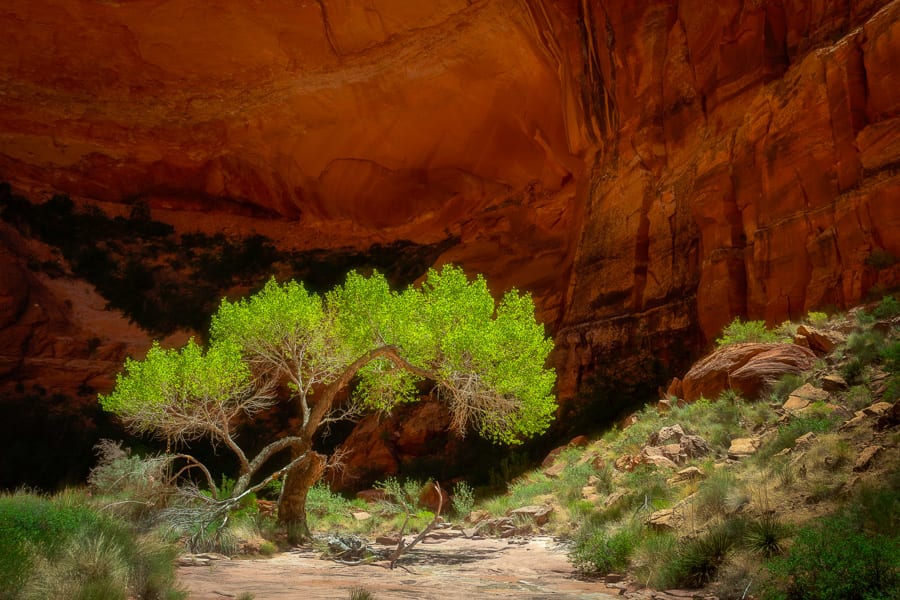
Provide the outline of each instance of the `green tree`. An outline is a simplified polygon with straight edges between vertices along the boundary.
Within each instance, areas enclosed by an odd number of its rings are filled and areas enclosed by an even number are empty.
[[[212,477],[206,476],[214,501],[226,509],[279,474],[285,475],[278,515],[294,541],[308,536],[305,507],[307,492],[323,472],[327,459],[312,449],[313,436],[325,424],[364,411],[389,411],[399,403],[417,401],[422,385],[430,385],[451,411],[451,427],[462,436],[471,429],[499,443],[515,444],[547,429],[555,410],[553,370],[544,367],[553,344],[535,318],[531,296],[511,290],[496,303],[481,275],[470,281],[461,269],[447,265],[440,271],[430,270],[421,286],[393,292],[381,274],[365,277],[352,271],[342,284],[323,296],[307,291],[301,283],[270,280],[260,292],[234,303],[224,299],[212,320],[209,345],[204,349],[192,340],[180,350],[165,350],[155,343],[143,361],[127,360],[113,392],[99,398],[104,409],[118,415],[133,431],[152,434],[176,443],[208,438],[213,444],[223,444],[238,457],[240,473],[229,498],[218,498]],[[235,428],[240,419],[270,407],[281,400],[295,404],[299,423],[292,435],[272,441],[251,459],[237,443]],[[288,465],[251,486],[269,459],[283,451],[291,451]]]

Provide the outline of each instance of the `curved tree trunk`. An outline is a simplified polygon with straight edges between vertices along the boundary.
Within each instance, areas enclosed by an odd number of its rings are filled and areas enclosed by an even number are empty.
[[[287,473],[283,486],[278,508],[278,521],[286,526],[288,534],[288,542],[294,544],[310,539],[311,535],[308,527],[306,511],[306,502],[309,489],[319,480],[325,468],[326,462],[326,456],[310,451],[307,459],[300,462]]]

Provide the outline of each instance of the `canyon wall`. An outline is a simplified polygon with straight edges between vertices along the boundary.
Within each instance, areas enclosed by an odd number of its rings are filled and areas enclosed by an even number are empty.
[[[542,318],[556,337],[560,397],[600,397],[591,390],[679,374],[731,318],[741,314],[775,323],[815,309],[840,309],[900,283],[900,85],[900,0],[837,1],[545,0],[332,1],[68,0],[7,0],[0,8],[0,178],[32,197],[64,191],[80,206],[147,203],[155,217],[187,231],[261,232],[281,247],[305,249],[367,248],[376,243],[448,244],[438,259],[484,273],[496,289],[514,286],[534,292]],[[3,266],[17,277],[4,279],[4,382],[14,385],[28,363],[52,369],[68,335],[39,328],[24,307],[36,288],[15,283],[28,276],[28,253],[16,244]],[[105,349],[124,341],[120,327],[94,322],[89,330]]]
[[[593,83],[595,120],[605,127],[598,161],[590,174],[591,183],[563,324],[558,335],[563,391],[571,393],[585,385],[585,373],[602,371],[612,356],[628,358],[612,372],[641,374],[658,358],[666,365],[679,365],[738,314],[775,324],[814,309],[841,309],[898,285],[900,244],[900,88],[893,80],[900,71],[900,2],[708,2],[685,0],[676,2],[584,2],[584,23],[591,33],[585,55],[586,74]]]

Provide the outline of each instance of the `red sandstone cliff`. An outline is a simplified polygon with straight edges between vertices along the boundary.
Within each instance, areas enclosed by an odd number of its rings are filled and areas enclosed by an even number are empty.
[[[480,0],[331,2],[155,0],[7,0],[0,9],[0,176],[22,190],[59,190],[85,201],[148,201],[157,216],[184,228],[252,227],[291,247],[324,248],[405,239],[427,244],[458,235],[460,242],[439,258],[485,273],[497,288],[515,285],[536,293],[543,317],[557,334],[561,397],[585,388],[594,371],[638,379],[659,366],[678,368],[737,313],[775,322],[817,308],[850,306],[875,289],[900,286],[900,84],[900,1],[701,1]],[[5,339],[31,335],[21,317],[3,331]],[[5,279],[7,305],[25,302],[21,288]]]

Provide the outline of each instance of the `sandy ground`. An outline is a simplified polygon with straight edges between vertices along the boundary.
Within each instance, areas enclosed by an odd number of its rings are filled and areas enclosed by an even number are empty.
[[[579,579],[574,572],[563,549],[551,538],[533,538],[525,540],[469,539],[455,537],[428,539],[402,557],[395,569],[390,570],[384,561],[366,565],[348,566],[320,559],[316,551],[303,549],[281,554],[269,559],[216,561],[208,566],[179,567],[179,579],[190,592],[190,598],[198,600],[219,600],[238,597],[242,593],[252,593],[255,600],[286,599],[348,599],[352,588],[361,587],[372,593],[377,600],[459,598],[575,599],[612,600],[618,590],[608,588],[602,582]]]

